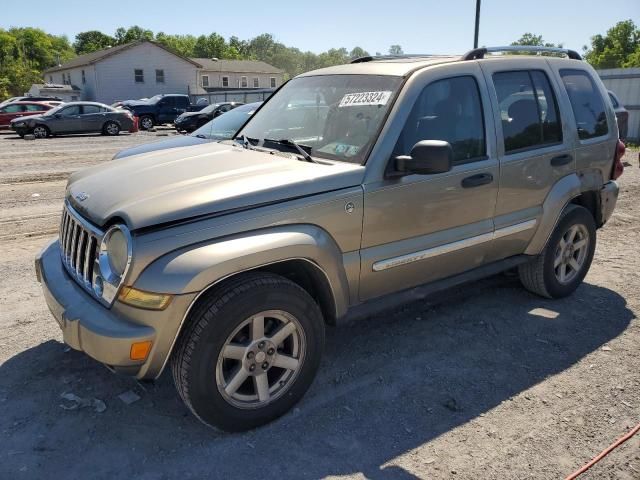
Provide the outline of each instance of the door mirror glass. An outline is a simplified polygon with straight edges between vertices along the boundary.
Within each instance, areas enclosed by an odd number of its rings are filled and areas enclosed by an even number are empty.
[[[409,155],[403,155],[395,157],[395,167],[398,172],[409,174],[416,174],[425,175],[449,172],[452,168],[453,156],[453,150],[451,146],[448,142],[439,140],[424,140],[415,144]]]

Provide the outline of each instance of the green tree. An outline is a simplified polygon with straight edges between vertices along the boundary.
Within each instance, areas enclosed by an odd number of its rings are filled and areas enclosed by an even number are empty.
[[[391,45],[389,49],[389,54],[392,55],[401,55],[404,53],[402,48],[401,46],[396,44],[397,45]]]
[[[118,28],[115,33],[115,38],[118,45],[122,45],[136,41],[145,40],[154,40],[154,33],[150,30],[144,29],[141,27],[136,25],[126,29],[122,27]]]
[[[207,36],[203,35],[199,36],[196,40],[194,48],[194,56],[201,58],[223,58],[227,50],[227,45],[225,39],[220,35],[214,32]]]
[[[599,34],[591,38],[591,48],[587,48],[585,55],[586,60],[595,68],[603,69],[608,68],[635,67],[640,67],[640,31],[633,21],[629,19],[618,23],[607,31],[604,36]]]
[[[350,51],[349,56],[352,59],[368,56],[369,56],[369,53],[360,47],[356,46]]]
[[[76,35],[74,44],[73,44],[76,54],[80,55],[108,48],[116,45],[116,39],[99,31],[93,30],[91,31],[81,32]]]
[[[542,35],[536,35],[528,32],[523,34],[520,39],[516,41],[511,43],[511,46],[531,46],[552,47],[556,47],[561,48],[563,44],[558,44],[558,45],[544,41]]]

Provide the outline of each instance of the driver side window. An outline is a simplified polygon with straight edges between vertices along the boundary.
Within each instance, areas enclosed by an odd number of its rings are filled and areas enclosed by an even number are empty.
[[[78,105],[73,105],[75,106],[70,106],[63,109],[58,113],[62,116],[69,116],[80,115],[80,106]]]
[[[394,155],[409,155],[414,145],[423,140],[446,140],[452,147],[454,164],[461,164],[486,158],[486,145],[484,119],[480,95],[477,83],[473,76],[461,76],[436,81],[426,86],[417,100],[394,149]]]

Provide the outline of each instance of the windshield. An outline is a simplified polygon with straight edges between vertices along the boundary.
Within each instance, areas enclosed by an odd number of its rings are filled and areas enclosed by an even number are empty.
[[[296,78],[292,80],[276,93],[238,134],[261,142],[265,139],[278,140],[291,140],[309,149],[312,156],[355,163],[363,163],[376,138],[382,124],[402,81],[401,77],[365,75],[328,75]]]
[[[49,116],[54,115],[60,111],[60,110],[66,106],[68,106],[65,104],[61,104],[47,111],[42,115],[45,116]]]
[[[212,104],[208,106],[207,106],[199,111],[199,113],[210,113],[214,111],[215,109],[219,107],[219,104]]]
[[[259,107],[260,103],[255,103],[238,107],[210,121],[195,131],[190,135],[214,140],[223,140],[232,138],[235,134],[255,111]]]

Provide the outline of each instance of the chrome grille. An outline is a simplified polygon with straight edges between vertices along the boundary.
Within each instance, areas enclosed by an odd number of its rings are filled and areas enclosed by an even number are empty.
[[[62,215],[59,238],[60,242],[62,261],[68,273],[82,286],[94,295],[93,286],[94,271],[100,239],[103,233],[92,227],[77,214],[69,205],[65,204]]]

